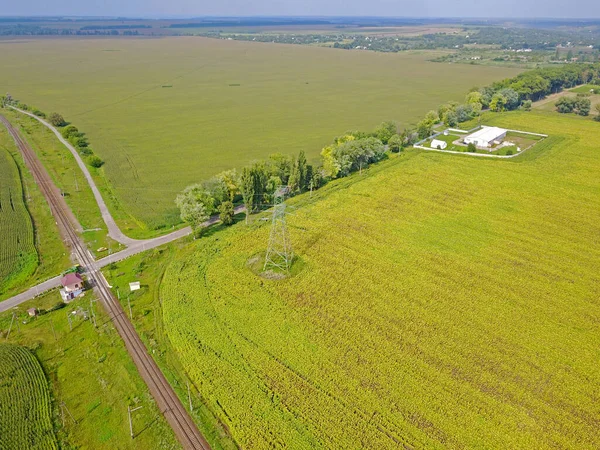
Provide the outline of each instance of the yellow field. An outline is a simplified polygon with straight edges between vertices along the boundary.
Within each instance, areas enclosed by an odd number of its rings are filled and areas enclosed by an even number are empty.
[[[289,218],[289,229],[298,260],[293,278],[271,282],[254,274],[246,264],[266,249],[269,228],[261,220],[246,228],[242,223],[182,250],[166,270],[160,289],[166,328],[185,369],[242,448],[395,448],[587,449],[600,448],[600,374],[597,344],[600,340],[600,163],[596,141],[599,126],[591,120],[540,112],[490,115],[489,124],[549,134],[549,138],[514,160],[504,161],[413,151],[369,169],[367,173],[333,182],[311,197],[306,194],[289,202],[298,207]]]

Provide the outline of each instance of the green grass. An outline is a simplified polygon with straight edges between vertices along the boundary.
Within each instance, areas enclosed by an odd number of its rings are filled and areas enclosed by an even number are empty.
[[[9,297],[31,286],[54,276],[69,266],[70,262],[68,252],[61,239],[56,224],[49,207],[33,178],[23,161],[22,157],[12,139],[5,128],[0,127],[0,148],[9,152],[18,167],[24,191],[27,208],[30,213],[34,228],[34,241],[38,256],[34,272],[29,271],[14,282],[12,287],[4,288],[0,294],[0,299]],[[1,114],[8,115],[4,109]]]
[[[600,377],[598,362],[600,274],[600,187],[595,122],[555,114],[514,112],[490,116],[489,124],[551,135],[526,153],[512,160],[492,160],[413,150],[346,179],[335,181],[312,195],[302,195],[288,202],[297,209],[287,218],[292,244],[303,265],[298,274],[284,281],[269,281],[252,273],[247,260],[266,249],[269,225],[257,219],[249,228],[241,224],[178,251],[164,273],[160,289],[165,329],[184,369],[241,447],[254,450],[293,443],[296,448],[447,448],[554,448],[587,449],[600,447],[597,400]]]
[[[48,382],[40,364],[32,353],[26,348],[10,344],[0,343],[0,448],[18,450],[51,450],[58,449],[56,438],[54,434],[51,415],[52,411]]]
[[[449,100],[462,100],[468,88],[517,74],[518,70],[462,65],[444,65],[428,62],[429,54],[387,54],[372,52],[353,52],[306,46],[262,44],[191,37],[176,38],[86,39],[36,39],[0,44],[4,57],[0,86],[15,97],[46,112],[58,111],[88,136],[95,152],[107,162],[98,175],[107,177],[108,183],[100,183],[122,228],[133,237],[148,236],[155,227],[175,225],[179,219],[174,203],[175,195],[187,185],[278,151],[289,154],[304,150],[311,159],[317,158],[321,149],[336,136],[350,129],[371,129],[384,120],[396,120],[403,125],[417,121],[428,111]]]
[[[13,310],[0,315],[0,341],[26,346],[35,353],[51,383],[53,404],[53,421],[60,448],[103,449],[181,449],[172,431],[162,416],[127,353],[123,342],[99,303],[93,297],[92,292],[87,292],[84,298],[76,300],[64,308],[31,319],[26,313],[27,308],[36,307],[47,312],[61,300],[57,291],[52,291],[46,295],[21,305],[15,310],[17,317],[7,341],[6,336],[11,320]],[[135,440],[130,438],[127,405],[143,407],[133,414]],[[88,316],[91,309],[95,311],[98,328],[94,327]],[[16,406],[21,405],[21,397],[12,399]],[[1,439],[4,433],[0,433],[0,447],[4,449]],[[72,322],[72,332],[69,326],[68,315]],[[1,413],[4,402],[0,402]]]
[[[589,93],[593,89],[596,93],[600,93],[600,86],[590,85],[591,84],[587,84],[585,85],[579,86],[575,88],[569,90],[570,92],[579,93]]]
[[[21,283],[32,275],[38,264],[38,255],[34,243],[34,233],[32,221],[25,203],[22,184],[18,166],[8,149],[15,143],[11,141],[6,130],[2,125],[4,131],[0,130],[0,230],[2,230],[2,237],[0,241],[0,295],[12,287]]]
[[[120,245],[107,236],[107,229],[90,187],[71,153],[56,137],[53,133],[35,119],[11,110],[4,109],[3,113],[20,131],[37,155],[50,175],[55,185],[61,190],[68,205],[78,220],[83,230],[82,236],[87,245],[96,256],[104,256],[95,251],[101,247],[109,247],[113,250],[118,250]],[[91,171],[97,170],[90,167]]]

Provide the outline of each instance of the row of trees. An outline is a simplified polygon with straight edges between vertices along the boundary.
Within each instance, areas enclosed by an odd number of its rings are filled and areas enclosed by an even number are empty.
[[[177,196],[176,203],[180,210],[182,220],[190,224],[197,234],[202,231],[202,224],[209,220],[210,216],[218,213],[222,222],[228,225],[233,222],[235,212],[234,203],[242,201],[246,210],[246,217],[266,206],[272,205],[278,189],[285,187],[288,196],[318,189],[329,180],[346,176],[355,171],[360,172],[369,165],[384,159],[389,151],[398,152],[415,140],[416,136],[411,139],[411,134],[405,131],[398,135],[397,125],[392,122],[385,122],[372,132],[352,131],[334,139],[333,143],[321,151],[321,165],[315,166],[308,163],[304,151],[295,157],[290,157],[279,153],[271,155],[266,161],[258,161],[242,169],[240,173],[233,169],[219,174],[207,181],[189,186]]]

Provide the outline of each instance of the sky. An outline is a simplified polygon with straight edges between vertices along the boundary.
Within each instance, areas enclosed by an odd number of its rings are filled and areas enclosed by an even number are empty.
[[[568,2],[561,0],[408,0],[207,0],[54,0],[0,0],[0,16],[21,15],[31,16],[37,15],[157,17],[242,16],[370,16],[415,17],[502,17],[529,18],[533,17],[556,18],[600,18],[600,0],[572,0]]]

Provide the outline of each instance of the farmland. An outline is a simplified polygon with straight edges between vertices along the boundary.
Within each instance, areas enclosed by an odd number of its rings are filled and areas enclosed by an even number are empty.
[[[411,150],[356,175],[332,182],[311,196],[305,194],[288,201],[294,212],[287,219],[297,261],[292,278],[272,282],[255,274],[247,266],[254,256],[264,254],[270,228],[261,220],[210,236],[178,251],[166,269],[160,288],[165,329],[182,364],[211,409],[216,411],[240,446],[249,449],[273,448],[293,441],[295,448],[550,448],[587,449],[600,447],[600,418],[597,407],[600,382],[597,347],[600,312],[600,187],[595,122],[544,111],[486,114],[485,124],[546,134],[550,136],[519,157],[504,161]]]
[[[89,291],[84,298],[76,300],[67,306],[56,309],[61,297],[56,290],[21,305],[14,310],[15,318],[9,337],[7,333],[11,323],[13,310],[0,314],[0,341],[30,348],[41,363],[51,385],[53,404],[52,415],[57,438],[61,448],[83,448],[103,450],[122,449],[138,449],[175,450],[180,448],[172,431],[158,409],[127,353],[123,342],[101,306]],[[0,413],[5,405],[15,408],[23,404],[14,397],[5,402],[2,398],[2,372],[5,364],[0,356]],[[142,407],[133,414],[134,439],[130,438],[127,406]],[[43,313],[34,318],[29,317],[26,311],[33,306]],[[97,328],[90,318],[91,312],[95,312]],[[0,432],[0,448],[4,449],[2,439],[4,433]],[[29,446],[13,447],[9,449],[29,449]],[[10,429],[18,429],[17,424],[11,424]],[[0,431],[2,430],[2,414],[0,414]]]
[[[7,449],[50,450],[58,448],[52,425],[51,414],[52,410],[48,382],[40,364],[32,353],[25,348],[14,345],[2,343],[0,347],[0,448]]]
[[[448,100],[461,100],[469,88],[516,74],[514,69],[458,65],[443,65],[427,62],[432,54],[353,52],[305,46],[277,45],[187,37],[176,38],[88,39],[45,39],[7,40],[0,42],[5,62],[0,78],[0,85],[15,97],[46,112],[58,111],[88,136],[93,150],[107,163],[97,173],[109,182],[102,184],[106,199],[113,199],[112,208],[124,230],[133,237],[145,236],[154,228],[175,224],[180,220],[174,204],[174,196],[188,184],[202,180],[222,170],[240,166],[278,151],[289,155],[304,150],[311,159],[335,136],[349,129],[371,129],[383,120],[395,120],[404,125],[417,121],[427,111]]]
[[[36,269],[38,262],[38,257],[34,243],[34,232],[31,218],[25,204],[19,169],[6,147],[12,143],[0,136],[0,228],[2,232],[2,239],[0,239],[0,294],[4,291],[28,278]]]

